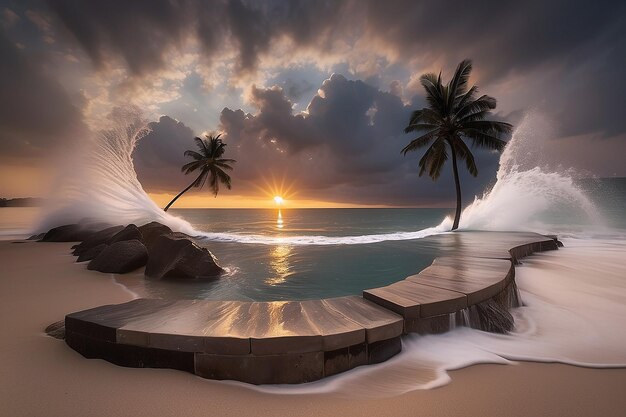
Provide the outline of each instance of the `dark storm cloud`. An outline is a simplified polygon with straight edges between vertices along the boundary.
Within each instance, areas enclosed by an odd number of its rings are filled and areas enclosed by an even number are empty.
[[[412,106],[405,106],[397,95],[382,91],[359,80],[354,81],[335,74],[320,87],[321,94],[314,97],[308,107],[308,114],[293,114],[291,103],[281,88],[253,89],[251,94],[253,102],[258,109],[254,115],[226,108],[222,111],[220,120],[230,155],[239,162],[232,179],[243,181],[243,188],[248,183],[258,182],[265,169],[281,172],[286,179],[295,183],[297,189],[307,190],[307,195],[320,199],[362,203],[370,203],[377,198],[397,204],[414,204],[417,199],[424,204],[450,200],[450,194],[440,182],[435,185],[427,178],[417,179],[417,155],[401,156],[400,149],[412,138],[402,133],[403,126],[407,123]],[[475,181],[466,181],[468,194],[478,193],[493,177],[498,157],[487,152],[476,151],[476,157],[485,173]],[[452,176],[445,172],[442,179],[443,184],[450,183]]]
[[[118,55],[124,59],[132,73],[139,74],[153,71],[164,66],[163,56],[164,48],[180,43],[182,34],[186,31],[187,11],[182,4],[165,0],[135,1],[81,1],[49,0],[48,5],[82,47],[96,66],[101,67],[107,59],[106,53]]]
[[[185,35],[196,36],[201,42],[205,56],[209,58],[218,54],[229,42],[233,42],[238,51],[238,69],[245,72],[255,69],[260,55],[269,51],[272,41],[286,35],[300,46],[326,43],[331,40],[343,6],[341,2],[331,1],[310,2],[305,0],[297,1],[244,2],[240,0],[221,1],[217,0],[202,1],[136,0],[131,2],[120,0],[90,2],[71,0],[48,0],[49,7],[88,54],[96,65],[101,66],[109,53],[122,57],[133,74],[139,75],[162,68],[166,65],[163,55],[170,48],[179,45]]]
[[[223,108],[220,119],[220,127],[228,147],[226,156],[237,160],[233,174],[233,194],[257,194],[259,184],[270,183],[274,180],[283,181],[304,193],[298,197],[365,204],[378,203],[411,205],[415,203],[437,205],[446,204],[453,198],[451,173],[447,169],[436,184],[427,177],[419,178],[417,164],[420,154],[403,157],[399,151],[412,137],[401,133],[413,106],[406,106],[397,96],[357,80],[349,80],[340,75],[334,75],[320,86],[321,96],[315,96],[308,107],[308,114],[295,113],[284,91],[279,88],[252,88],[251,97],[256,110],[254,114]],[[192,138],[197,134],[182,123],[163,115],[158,122],[149,123],[151,132],[139,142],[133,156],[138,177],[147,190],[153,192],[177,192],[191,180],[180,173],[180,167],[187,161],[182,152],[194,148]],[[464,192],[469,196],[479,193],[493,178],[498,159],[497,155],[477,150],[476,157],[481,167],[481,176],[476,180],[463,173]]]
[[[626,64],[626,3],[617,1],[528,1],[518,2],[488,1],[476,2],[414,1],[385,2],[369,1],[367,7],[367,31],[406,59],[410,57],[439,60],[449,75],[457,62],[466,57],[474,59],[484,85],[513,76],[525,77],[527,84],[532,85],[532,78],[551,71],[557,73],[536,90],[535,101],[546,103],[546,110],[556,117],[565,134],[579,134],[598,131],[613,134],[626,132],[626,120],[618,116],[625,104],[626,78],[619,75]]]
[[[145,74],[168,66],[163,54],[171,48],[179,46],[186,36],[199,38],[206,59],[216,59],[228,44],[236,47],[238,73],[256,69],[261,56],[270,55],[275,42],[286,37],[294,43],[292,50],[310,49],[314,57],[334,52],[337,40],[350,44],[361,38],[366,39],[365,52],[393,53],[406,63],[413,59],[422,69],[434,61],[449,73],[461,59],[468,57],[475,59],[483,84],[497,82],[510,76],[535,77],[549,71],[564,74],[545,81],[541,88],[550,88],[550,95],[538,91],[537,102],[544,101],[563,127],[565,135],[600,131],[610,135],[626,132],[626,121],[618,115],[623,108],[626,79],[619,74],[624,65],[626,42],[626,4],[618,1],[493,1],[476,2],[427,0],[369,1],[272,1],[256,2],[239,0],[207,1],[185,0],[105,1],[49,0],[50,8],[98,66],[109,53],[123,58],[134,75]],[[299,92],[295,88],[288,96],[295,100]],[[571,99],[586,96],[588,101]]]
[[[4,31],[0,28],[0,144],[1,156],[6,157],[17,156],[22,157],[29,156],[33,157],[42,156],[42,152],[57,148],[62,145],[71,143],[75,136],[84,129],[80,110],[73,105],[72,100],[59,84],[44,73],[42,63],[28,58],[5,36]]]
[[[0,9],[5,33],[0,33],[0,142],[3,157],[59,147],[74,127],[83,125],[77,102],[53,77],[65,69],[54,60],[82,49],[103,79],[119,77],[120,71],[109,74],[108,61],[122,62],[129,73],[124,85],[164,86],[161,70],[173,69],[188,77],[174,93],[181,93],[177,102],[154,102],[154,109],[181,118],[197,132],[168,116],[152,124],[153,132],[139,144],[135,156],[140,178],[151,191],[175,191],[188,180],[179,172],[184,150],[193,147],[191,139],[201,128],[215,129],[216,106],[221,109],[220,123],[229,144],[228,153],[239,161],[233,177],[235,193],[253,192],[252,183],[271,172],[291,178],[318,198],[367,203],[384,201],[402,204],[451,200],[449,169],[436,184],[425,178],[417,179],[418,154],[402,157],[398,152],[411,137],[401,134],[410,110],[425,106],[421,88],[408,84],[410,73],[442,69],[447,80],[459,60],[468,57],[475,61],[475,75],[482,92],[497,96],[507,113],[497,116],[515,123],[527,106],[539,106],[559,127],[560,136],[587,136],[576,144],[594,143],[592,137],[605,136],[614,145],[626,138],[625,95],[626,3],[615,1],[478,1],[319,1],[173,0],[99,1],[53,0],[9,3]],[[475,194],[493,179],[498,155],[476,150],[481,174],[478,179],[463,178],[465,195]],[[240,103],[238,94],[220,85],[207,92],[207,85],[241,79],[261,68],[268,83],[248,90],[245,103]],[[172,51],[194,54],[199,49],[205,68],[178,68],[167,55]],[[116,86],[103,86],[108,90],[97,98],[103,101],[113,98]],[[321,85],[329,67],[354,79],[335,75]],[[83,71],[85,77],[92,75],[81,60],[71,71]],[[80,79],[75,86],[64,80],[71,92],[82,88]],[[222,64],[213,78],[209,63]],[[149,103],[150,91],[141,98]],[[285,50],[283,40],[292,42]]]
[[[192,180],[184,177],[180,170],[181,166],[187,162],[184,153],[187,149],[195,149],[193,139],[196,135],[191,129],[180,122],[168,116],[161,116],[158,121],[149,123],[150,132],[139,141],[133,155],[133,159],[138,178],[146,190],[153,192],[175,192]]]

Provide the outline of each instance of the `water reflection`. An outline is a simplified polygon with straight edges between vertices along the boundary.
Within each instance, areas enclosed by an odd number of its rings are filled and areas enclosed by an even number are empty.
[[[278,211],[277,224],[277,228],[282,229],[284,225],[283,222],[282,214],[280,208]]]
[[[286,245],[279,245],[275,246],[272,246],[270,250],[269,266],[274,274],[265,280],[266,284],[274,286],[286,282],[289,276],[293,274],[292,270],[289,263],[289,258],[293,249]]]

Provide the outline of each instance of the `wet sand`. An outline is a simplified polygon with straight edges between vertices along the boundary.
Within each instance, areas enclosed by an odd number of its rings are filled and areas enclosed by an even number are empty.
[[[108,275],[87,271],[85,265],[75,264],[69,250],[70,244],[28,242],[24,243],[0,242],[0,322],[3,333],[0,349],[0,416],[249,416],[413,416],[548,416],[623,416],[626,409],[626,369],[591,369],[555,364],[522,363],[518,365],[477,365],[450,373],[453,381],[444,387],[385,398],[341,398],[332,394],[284,395],[260,393],[235,384],[205,380],[190,374],[172,370],[122,368],[101,360],[87,360],[60,341],[46,336],[42,331],[48,324],[62,319],[66,313],[105,304],[129,301],[133,296]]]

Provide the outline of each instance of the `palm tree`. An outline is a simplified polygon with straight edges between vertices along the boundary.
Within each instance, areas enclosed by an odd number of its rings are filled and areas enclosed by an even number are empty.
[[[234,169],[230,164],[237,162],[232,159],[225,159],[221,158],[225,151],[226,144],[222,142],[219,135],[214,137],[210,135],[206,135],[206,140],[195,136],[194,140],[200,152],[189,150],[185,151],[184,155],[192,158],[193,161],[182,166],[181,170],[186,174],[193,172],[200,169],[200,174],[195,180],[175,197],[164,209],[165,212],[180,196],[193,187],[202,188],[206,182],[209,177],[209,184],[216,198],[219,191],[219,186],[221,182],[229,189],[231,189],[231,178],[225,171]]]
[[[472,147],[481,147],[501,151],[507,143],[499,137],[512,131],[512,125],[502,122],[485,120],[496,107],[496,98],[485,95],[476,98],[478,89],[475,85],[468,89],[468,81],[472,68],[471,60],[463,60],[458,66],[452,79],[446,86],[442,84],[441,76],[430,73],[421,76],[420,81],[426,92],[427,107],[413,112],[404,133],[426,132],[413,140],[401,151],[404,155],[423,147],[429,146],[419,163],[419,177],[426,172],[434,181],[440,176],[441,170],[450,153],[452,160],[452,164],[457,196],[456,212],[452,230],[458,229],[461,212],[461,192],[457,164],[457,158],[465,161],[469,173],[475,177],[478,173],[474,157],[464,140],[470,140]]]

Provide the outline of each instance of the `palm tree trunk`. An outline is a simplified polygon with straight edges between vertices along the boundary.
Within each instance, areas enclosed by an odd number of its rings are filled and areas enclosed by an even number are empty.
[[[452,158],[453,171],[455,183],[457,201],[456,206],[456,210],[454,222],[451,230],[453,231],[458,228],[461,214],[461,190],[458,172],[456,152],[452,143],[453,142],[449,142],[451,150]]]
[[[192,183],[183,190],[170,201],[164,209],[165,213],[173,203],[181,196],[193,186],[197,180],[197,177]]]

